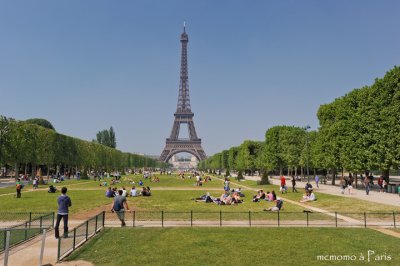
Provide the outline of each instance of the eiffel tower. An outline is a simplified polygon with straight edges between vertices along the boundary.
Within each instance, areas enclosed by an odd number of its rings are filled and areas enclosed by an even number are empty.
[[[191,110],[189,94],[188,74],[187,53],[188,34],[186,32],[184,23],[184,28],[180,38],[181,46],[181,58],[180,81],[177,109],[173,116],[175,117],[170,137],[166,139],[166,144],[164,149],[161,154],[160,159],[161,161],[168,162],[172,156],[178,153],[184,152],[192,154],[199,160],[206,159],[206,155],[201,145],[201,139],[197,136],[193,120],[194,113]],[[185,139],[179,138],[179,133],[181,124],[187,124],[189,138]]]

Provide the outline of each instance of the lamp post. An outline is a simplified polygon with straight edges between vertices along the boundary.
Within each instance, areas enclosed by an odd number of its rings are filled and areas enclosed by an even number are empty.
[[[312,128],[308,125],[304,127],[306,134],[306,160],[307,176],[307,182],[310,182],[309,173],[309,138],[308,129]]]

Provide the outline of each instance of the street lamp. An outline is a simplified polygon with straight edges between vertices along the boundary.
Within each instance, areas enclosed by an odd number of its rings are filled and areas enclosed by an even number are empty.
[[[307,175],[307,182],[310,182],[309,173],[309,138],[308,129],[312,128],[308,125],[304,127],[306,134],[306,159]]]

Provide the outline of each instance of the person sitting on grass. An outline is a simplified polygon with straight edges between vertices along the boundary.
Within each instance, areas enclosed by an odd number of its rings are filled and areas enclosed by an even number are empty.
[[[269,209],[264,209],[264,211],[280,211],[283,205],[283,201],[282,199],[278,197],[275,201],[276,202],[276,206],[272,207],[267,208]]]
[[[141,196],[151,196],[151,193],[149,187],[145,188],[147,187],[142,187],[142,191],[140,193]]]
[[[132,197],[136,197],[137,195],[137,191],[135,187],[136,186],[133,186],[130,192],[130,196]]]
[[[113,190],[112,191],[111,187],[109,187],[106,192],[105,196],[111,198],[115,196],[115,194]]]
[[[272,192],[270,192],[268,191],[266,195],[266,196],[265,200],[268,201],[273,201],[273,196]]]
[[[232,200],[232,203],[236,204],[244,202],[241,200],[241,198],[238,192],[233,192],[231,196]]]
[[[225,190],[223,194],[222,194],[220,198],[221,204],[228,205],[230,205],[232,202],[232,198],[229,192],[229,190]]]
[[[231,193],[232,191],[232,193],[237,192],[240,197],[245,197],[245,196],[242,192],[240,187],[236,189],[232,189]]]
[[[307,191],[312,190],[312,186],[308,181],[305,186],[305,191]]]
[[[263,199],[265,199],[266,196],[264,191],[263,190],[259,190],[257,193],[257,195],[253,196],[253,200],[251,201],[255,202],[258,202]]]
[[[302,202],[315,201],[317,200],[315,195],[312,190],[313,189],[309,189],[306,193],[306,194],[307,195],[303,196],[303,199],[299,201]]]
[[[48,193],[55,193],[57,190],[57,188],[52,185],[50,185],[49,188]]]

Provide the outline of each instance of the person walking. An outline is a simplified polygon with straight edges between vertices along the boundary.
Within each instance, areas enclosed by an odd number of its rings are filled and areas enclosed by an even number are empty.
[[[21,198],[22,183],[21,182],[19,178],[18,177],[16,184],[16,196],[17,198]]]
[[[364,179],[364,183],[366,194],[367,195],[369,195],[370,189],[370,180],[368,176],[366,175]]]
[[[59,239],[59,227],[61,219],[63,219],[64,231],[63,237],[68,237],[68,219],[69,207],[73,206],[72,205],[72,202],[69,196],[66,195],[67,191],[67,187],[63,187],[61,190],[62,194],[58,197],[57,201],[58,205],[58,211],[57,215],[56,224],[54,228],[55,230],[55,238]]]
[[[296,192],[297,193],[298,192],[295,186],[296,186],[296,180],[294,176],[292,176],[292,181],[291,179],[292,183],[292,192]]]
[[[111,212],[115,212],[116,213],[118,218],[121,222],[121,226],[125,226],[126,225],[124,220],[125,216],[125,209],[129,211],[129,209],[126,198],[125,196],[122,196],[123,192],[124,191],[120,190],[118,191],[118,195],[115,196],[114,199],[112,206]]]
[[[319,176],[317,175],[316,174],[315,179],[316,187],[319,188]]]
[[[281,189],[280,187],[281,193],[282,194],[284,193],[287,192],[286,181],[285,177],[282,175],[281,175],[280,179]]]

